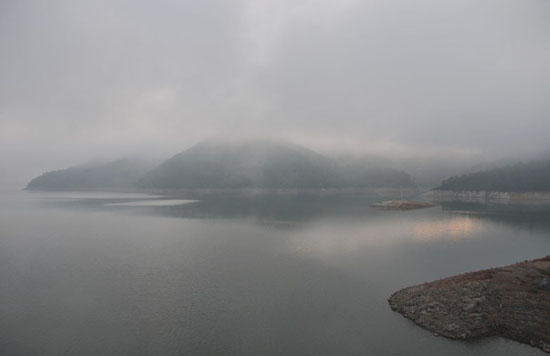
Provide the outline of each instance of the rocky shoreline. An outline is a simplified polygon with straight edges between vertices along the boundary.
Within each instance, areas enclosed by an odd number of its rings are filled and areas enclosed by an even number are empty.
[[[550,256],[540,259],[518,263],[504,267],[463,274],[403,289],[393,294],[389,299],[391,309],[398,312],[418,325],[435,333],[449,338],[463,340],[488,336],[501,336],[539,348],[550,354]]]
[[[425,198],[437,202],[460,202],[483,203],[510,204],[550,204],[550,192],[515,192],[479,191],[456,191],[435,189],[421,194]]]
[[[406,200],[388,200],[390,201],[385,201],[377,203],[371,204],[370,206],[378,210],[409,210],[426,208],[436,206],[436,204],[427,202]]]

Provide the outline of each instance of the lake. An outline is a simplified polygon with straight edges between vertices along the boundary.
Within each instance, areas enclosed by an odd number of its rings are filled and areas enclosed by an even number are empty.
[[[199,201],[186,197],[168,198],[135,194],[91,193],[44,193],[24,192],[4,192],[0,196],[0,355],[133,355],[496,355],[546,355],[540,350],[500,338],[463,342],[447,340],[422,329],[388,308],[387,297],[401,288],[473,270],[501,266],[550,254],[550,210],[544,206],[488,206],[452,204],[414,211],[378,211],[369,207],[374,198],[362,197],[272,196],[234,197],[210,197]]]

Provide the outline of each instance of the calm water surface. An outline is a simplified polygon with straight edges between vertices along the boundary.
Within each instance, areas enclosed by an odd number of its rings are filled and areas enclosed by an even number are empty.
[[[377,211],[368,207],[372,200],[367,198],[271,197],[241,198],[212,198],[201,201],[176,200],[138,195],[83,193],[44,193],[14,192],[0,194],[0,355],[313,355],[545,355],[536,349],[498,338],[469,342],[450,341],[423,330],[389,309],[386,299],[397,289],[463,272],[507,264],[550,254],[550,211],[543,207],[481,207],[473,205],[453,205],[414,211]]]

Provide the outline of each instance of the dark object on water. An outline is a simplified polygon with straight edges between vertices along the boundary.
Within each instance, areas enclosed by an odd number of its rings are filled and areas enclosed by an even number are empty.
[[[550,256],[541,259],[523,262],[508,266],[459,275],[433,282],[406,288],[395,293],[388,299],[391,308],[417,324],[440,335],[454,339],[467,339],[486,336],[500,336],[531,345],[550,353],[550,278],[546,277],[550,271]]]
[[[377,203],[372,204],[371,207],[381,210],[406,210],[426,208],[435,206],[436,204],[431,203],[427,202],[421,202],[405,200],[388,200],[390,201],[385,201]]]

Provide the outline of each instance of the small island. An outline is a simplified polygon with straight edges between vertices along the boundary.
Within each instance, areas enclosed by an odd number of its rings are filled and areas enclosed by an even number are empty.
[[[419,201],[401,200],[389,200],[381,202],[372,204],[370,206],[378,210],[409,210],[426,208],[436,206],[436,204],[428,202]]]
[[[439,335],[454,339],[464,340],[488,336],[501,336],[536,347],[550,353],[550,255],[544,258],[515,264],[504,267],[463,274],[403,289],[393,294],[389,299],[391,309],[398,312],[418,325]]]

